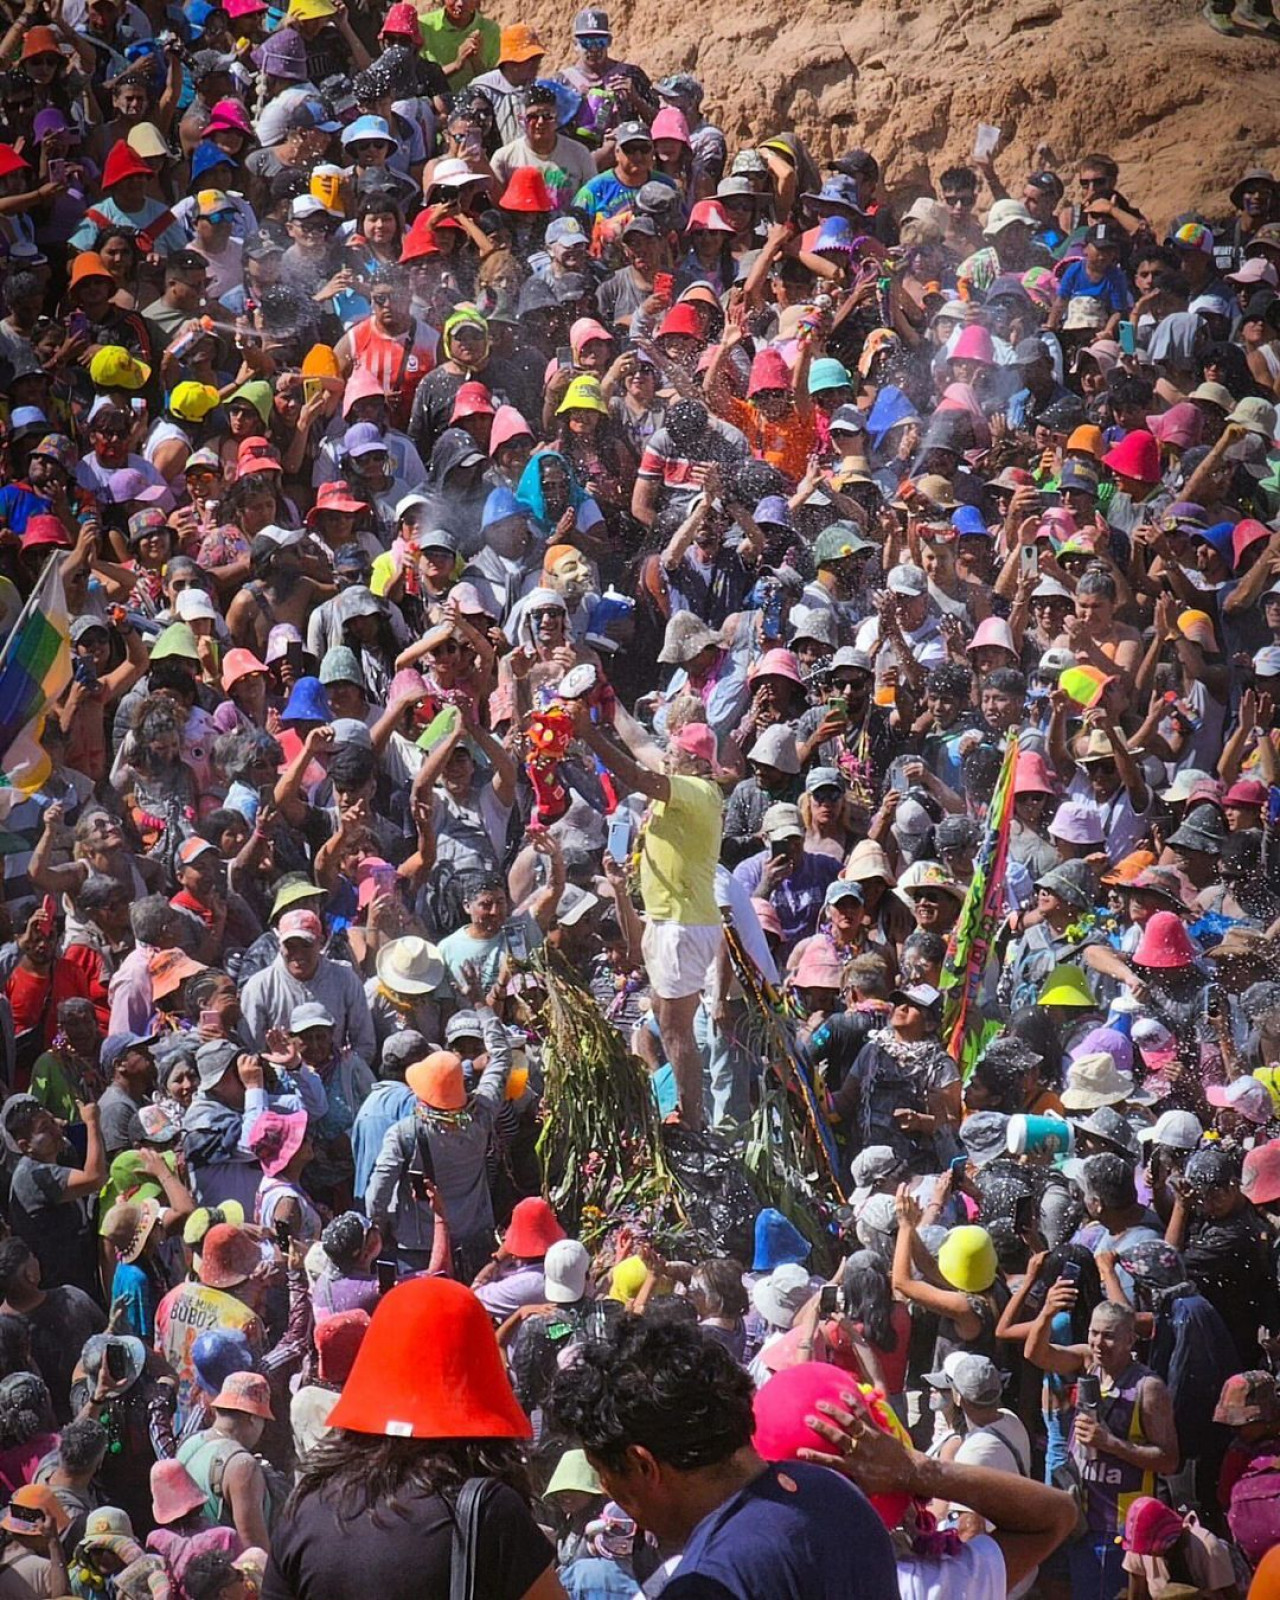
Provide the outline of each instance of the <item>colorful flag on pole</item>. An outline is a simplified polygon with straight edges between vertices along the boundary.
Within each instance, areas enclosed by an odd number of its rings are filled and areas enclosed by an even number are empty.
[[[986,819],[986,830],[975,860],[975,870],[959,916],[952,931],[940,979],[944,997],[943,1041],[966,1081],[995,1026],[983,1027],[975,1006],[992,945],[1004,915],[1005,871],[1013,809],[1014,778],[1018,752],[1017,731],[1011,733]]]
[[[60,558],[51,557],[0,658],[0,819],[7,814],[12,805],[41,786],[50,774],[51,764],[39,741],[40,723],[47,710],[68,685],[72,676],[70,621],[61,576]]]

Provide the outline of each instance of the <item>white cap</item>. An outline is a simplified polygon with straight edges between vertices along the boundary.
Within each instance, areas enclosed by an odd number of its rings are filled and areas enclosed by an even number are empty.
[[[174,603],[174,609],[179,620],[189,622],[199,619],[218,621],[220,614],[208,593],[202,588],[180,590]]]
[[[547,1250],[543,1264],[545,1297],[551,1304],[568,1304],[576,1302],[584,1297],[591,1256],[579,1240],[563,1239],[552,1244]]]
[[[910,563],[904,563],[892,568],[887,577],[887,587],[891,593],[907,596],[921,596],[927,592],[928,579],[922,568]]]
[[[1202,1125],[1193,1114],[1186,1110],[1170,1109],[1164,1112],[1153,1126],[1141,1129],[1137,1133],[1138,1140],[1144,1143],[1149,1142],[1187,1151],[1197,1149],[1203,1134]]]

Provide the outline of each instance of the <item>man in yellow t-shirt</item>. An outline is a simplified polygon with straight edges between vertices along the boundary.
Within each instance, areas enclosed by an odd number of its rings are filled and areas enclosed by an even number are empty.
[[[694,1033],[694,1016],[724,936],[714,892],[714,878],[721,845],[723,798],[717,783],[716,736],[705,723],[686,724],[673,737],[666,753],[651,741],[642,726],[618,707],[614,724],[629,749],[623,750],[590,721],[589,710],[579,701],[577,733],[618,781],[621,792],[645,794],[653,803],[641,850],[640,887],[645,919],[642,953],[649,980],[654,1014],[676,1079],[680,1122],[694,1130],[704,1125],[702,1063]]]

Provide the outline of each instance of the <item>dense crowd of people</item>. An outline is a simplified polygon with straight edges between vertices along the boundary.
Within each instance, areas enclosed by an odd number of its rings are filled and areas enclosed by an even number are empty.
[[[619,58],[606,10],[578,11],[568,38],[484,17],[473,0],[346,7],[342,0],[8,0],[0,49],[0,1138],[0,1599],[388,1600],[472,1594],[490,1600],[817,1600],[1280,1596],[1280,945],[1280,187],[1251,168],[1214,210],[1153,221],[1107,154],[1040,152],[1028,176],[986,139],[920,196],[890,194],[866,149],[821,161],[794,130],[727,138],[694,75]]]

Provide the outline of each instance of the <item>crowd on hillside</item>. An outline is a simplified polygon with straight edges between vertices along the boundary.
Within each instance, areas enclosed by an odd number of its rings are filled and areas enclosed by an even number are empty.
[[[438,9],[325,0],[5,0],[0,41],[0,1024],[0,1599],[529,1600],[884,1600],[1182,1600],[1280,1597],[1280,186],[1250,168],[1216,207],[1156,221],[1107,154],[986,155],[935,173],[931,194],[892,195],[866,149],[820,159],[794,131],[725,132],[700,81],[586,8],[561,38],[451,0]],[[699,1162],[722,1188],[709,1209],[679,1188]],[[1265,3],[1236,17],[1274,31]]]

